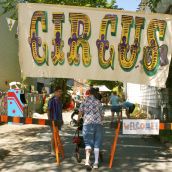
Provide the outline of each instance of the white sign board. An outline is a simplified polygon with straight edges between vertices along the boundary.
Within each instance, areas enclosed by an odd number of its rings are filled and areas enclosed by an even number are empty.
[[[159,120],[149,120],[137,119],[139,120],[135,119],[124,119],[123,122],[123,134],[130,134],[147,135],[159,135]]]
[[[84,79],[121,81],[155,86],[160,87],[165,87],[166,80],[168,75],[172,51],[172,15],[158,14],[147,14],[135,12],[131,12],[92,8],[38,4],[23,3],[18,6],[19,44],[19,57],[22,74],[27,77],[65,78],[75,78]]]

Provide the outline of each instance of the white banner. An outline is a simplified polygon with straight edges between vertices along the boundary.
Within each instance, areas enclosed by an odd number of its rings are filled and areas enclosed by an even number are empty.
[[[123,134],[130,134],[147,135],[159,135],[159,120],[151,120],[133,119],[134,120],[130,119],[123,119]]]
[[[47,77],[74,78],[100,80],[117,80],[126,82],[144,84],[161,87],[164,87],[168,74],[172,51],[172,16],[160,14],[147,14],[103,9],[93,8],[85,8],[69,6],[64,6],[40,4],[20,4],[18,9],[19,19],[19,54],[21,70],[24,76],[31,77]]]

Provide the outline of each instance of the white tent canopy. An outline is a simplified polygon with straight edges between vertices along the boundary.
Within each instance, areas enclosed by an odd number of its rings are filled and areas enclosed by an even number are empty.
[[[98,86],[94,86],[95,88],[99,88],[99,91],[102,92],[110,92],[112,90],[108,89],[105,85],[102,85]]]

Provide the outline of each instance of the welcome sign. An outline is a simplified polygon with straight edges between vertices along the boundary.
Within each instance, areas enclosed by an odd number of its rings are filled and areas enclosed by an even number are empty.
[[[63,6],[39,4],[27,4],[20,4],[18,8],[19,20],[19,55],[21,70],[24,76],[31,77],[41,77],[74,78],[100,80],[117,80],[127,82],[151,85],[154,86],[164,87],[168,74],[172,51],[172,16],[160,14],[153,14],[133,13],[129,12],[94,8],[84,8],[69,6]]]
[[[157,120],[151,120],[135,119],[123,119],[123,134],[128,134],[145,135],[159,135],[159,120],[155,119]]]

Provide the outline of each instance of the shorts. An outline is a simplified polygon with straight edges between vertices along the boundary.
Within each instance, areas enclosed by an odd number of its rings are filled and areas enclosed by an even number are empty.
[[[86,147],[93,148],[97,148],[101,149],[102,145],[103,137],[103,125],[99,124],[86,124],[88,125],[83,125],[83,135],[85,146]]]
[[[132,113],[134,111],[135,107],[134,103],[133,106],[129,107],[129,113]]]
[[[111,112],[121,112],[122,108],[122,106],[118,105],[114,106],[111,107]]]

